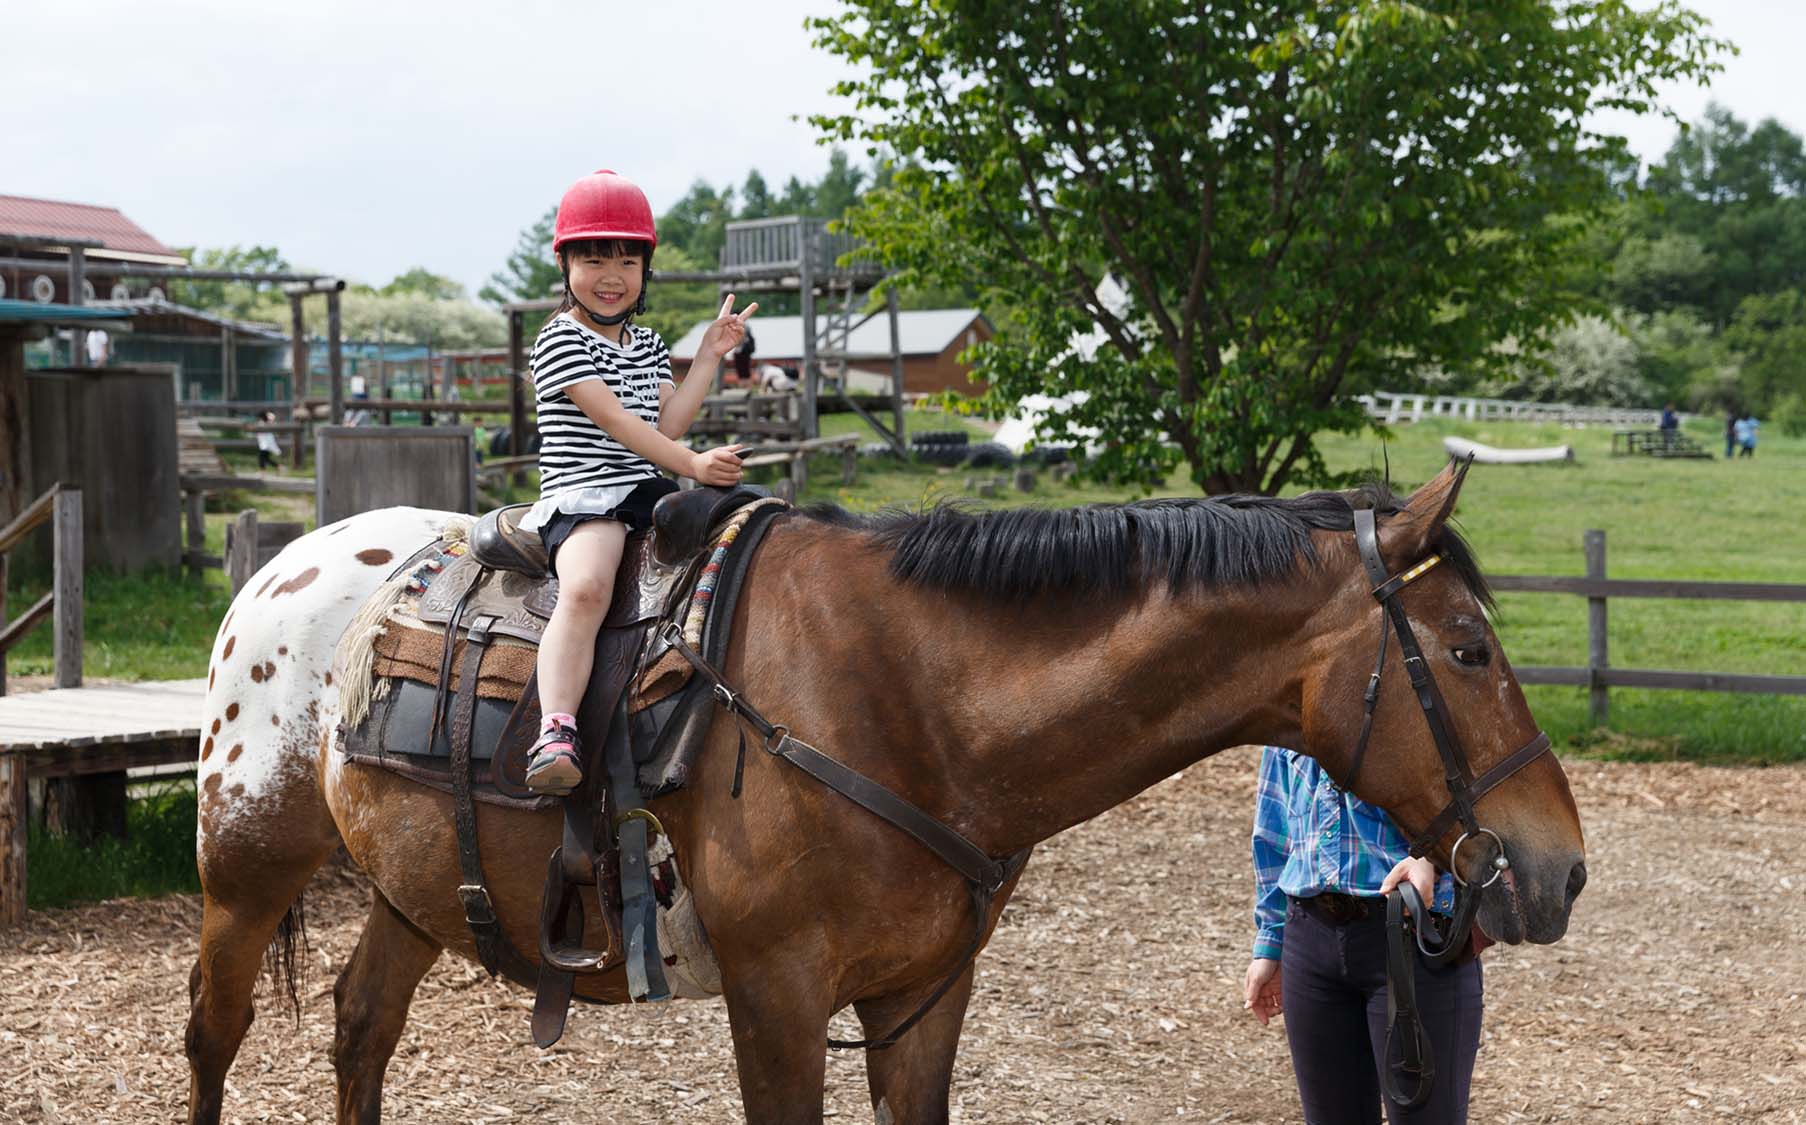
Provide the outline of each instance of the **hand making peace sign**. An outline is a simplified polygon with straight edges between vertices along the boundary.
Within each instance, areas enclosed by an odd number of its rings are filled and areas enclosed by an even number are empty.
[[[725,298],[717,319],[708,326],[698,349],[698,358],[718,360],[733,352],[747,336],[746,321],[758,308],[756,301],[738,313],[733,313],[734,295],[730,292]]]

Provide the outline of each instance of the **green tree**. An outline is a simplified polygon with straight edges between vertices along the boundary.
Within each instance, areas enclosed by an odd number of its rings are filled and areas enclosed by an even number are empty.
[[[282,321],[282,299],[279,286],[273,283],[170,279],[164,287],[171,303],[217,313],[234,319]],[[234,246],[222,248],[177,247],[194,269],[254,273],[287,273],[295,270],[275,246]]]
[[[1628,330],[1636,345],[1638,370],[1656,396],[1667,402],[1683,402],[1696,409],[1728,405],[1717,400],[1710,390],[1728,364],[1726,352],[1710,327],[1693,309],[1678,307],[1629,318]]]
[[[1737,358],[1739,369],[1738,383],[1741,408],[1769,414],[1785,403],[1789,412],[1798,412],[1797,400],[1806,399],[1806,290],[1794,290],[1748,297],[1741,302],[1722,338]]]
[[[1504,397],[1537,401],[1649,407],[1660,395],[1642,373],[1638,344],[1617,324],[1600,316],[1582,315],[1551,333],[1546,353],[1521,357],[1508,378],[1494,385],[1489,392]]]
[[[1496,346],[1509,338],[1534,353],[1572,309],[1561,262],[1582,224],[1615,198],[1605,167],[1624,141],[1595,135],[1582,122],[1594,107],[1652,112],[1654,83],[1710,72],[1717,49],[1698,16],[1668,0],[1639,12],[1616,0],[1511,0],[1501,3],[1278,0],[1252,8],[1161,0],[1085,0],[1008,7],[961,0],[926,6],[895,0],[851,0],[839,15],[811,20],[819,45],[851,62],[858,76],[836,86],[851,108],[812,119],[829,141],[862,143],[901,161],[892,188],[870,194],[849,221],[911,280],[980,279],[988,294],[1014,295],[1019,323],[978,351],[978,372],[992,383],[986,406],[1002,411],[1028,393],[1089,392],[1049,436],[1095,426],[1111,439],[1095,470],[1154,485],[1182,459],[1205,490],[1274,492],[1292,483],[1331,480],[1312,436],[1366,425],[1348,391],[1387,384],[1422,366],[1498,371],[1517,361]],[[1113,309],[1096,291],[1105,271],[1121,277],[1130,301]],[[1099,347],[1072,346],[1092,333]]]
[[[366,286],[347,287],[341,298],[341,330],[346,340],[375,340],[380,337],[390,344],[419,343],[441,349],[456,349],[501,346],[507,342],[505,318],[489,307],[466,300],[447,300],[419,292],[386,293]],[[323,336],[329,326],[325,302],[316,299],[303,302],[304,329],[309,335]]]
[[[490,280],[479,292],[480,299],[500,306],[515,301],[542,299],[562,293],[562,276],[551,253],[557,210],[556,204],[536,222],[521,232],[515,248],[507,258],[502,269],[491,275]]]
[[[774,216],[774,199],[767,183],[760,173],[755,169],[749,172],[739,192],[741,202],[738,218],[745,219],[756,219]]]
[[[725,240],[725,224],[734,217],[734,190],[730,187],[719,191],[699,178],[682,198],[657,220],[661,246],[676,246],[682,248],[694,262],[708,263],[704,268],[716,269]]]
[[[423,267],[415,267],[395,277],[378,291],[384,295],[419,294],[435,300],[463,300],[466,296],[464,286],[453,279],[432,273]]]
[[[1696,236],[1670,228],[1655,235],[1633,234],[1624,239],[1609,267],[1609,290],[1612,297],[1627,308],[1650,313],[1680,305],[1702,307],[1710,301],[1715,272],[1713,258]]]
[[[1639,229],[1654,243],[1691,238],[1706,258],[1704,271],[1680,290],[1670,286],[1653,297],[1698,305],[1720,329],[1730,323],[1745,298],[1806,285],[1806,146],[1800,137],[1771,119],[1752,128],[1715,104],[1703,120],[1682,131],[1661,162],[1649,169],[1645,185],[1650,203]],[[1634,238],[1626,243],[1625,252],[1635,253]]]

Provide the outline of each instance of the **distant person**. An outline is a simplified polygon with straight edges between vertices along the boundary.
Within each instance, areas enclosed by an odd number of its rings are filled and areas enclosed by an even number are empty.
[[[1752,411],[1733,425],[1739,457],[1753,457],[1756,449],[1759,423]]]
[[[733,353],[733,366],[737,381],[743,385],[751,385],[754,380],[752,359],[756,350],[756,343],[749,330],[746,337]]]
[[[1735,411],[1727,412],[1724,435],[1725,443],[1725,459],[1730,459],[1734,456],[1736,449],[1736,428],[1740,417]]]
[[[1664,404],[1661,414],[1659,426],[1662,441],[1665,446],[1670,446],[1675,443],[1678,433],[1679,418],[1673,403]]]
[[[475,455],[475,462],[481,466],[484,462],[484,453],[489,441],[488,429],[480,422],[473,426],[473,447]]]
[[[96,329],[86,332],[86,349],[89,365],[95,367],[105,366],[112,355],[110,336],[105,330]]]
[[[790,372],[780,365],[767,363],[757,366],[758,386],[763,390],[776,393],[788,392],[796,388],[797,381]]]
[[[256,435],[256,442],[258,457],[258,469],[263,470],[273,470],[277,468],[281,449],[275,434],[268,430],[259,430]],[[259,423],[272,424],[276,422],[275,412],[266,410],[258,418]]]

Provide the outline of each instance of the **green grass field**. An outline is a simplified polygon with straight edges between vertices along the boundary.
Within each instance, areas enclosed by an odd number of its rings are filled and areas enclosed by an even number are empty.
[[[1391,436],[1329,437],[1322,444],[1333,471],[1380,470],[1384,457],[1400,490],[1428,480],[1445,462],[1441,439],[1452,434],[1503,447],[1572,444],[1577,458],[1572,464],[1475,466],[1456,514],[1489,573],[1581,575],[1583,531],[1596,527],[1607,532],[1609,576],[1806,584],[1806,440],[1765,434],[1754,459],[1697,461],[1612,458],[1610,427],[1575,429],[1549,424],[1471,424],[1438,420],[1396,427]],[[1610,731],[1591,731],[1583,689],[1539,687],[1526,690],[1539,717],[1562,748],[1619,757],[1754,763],[1806,762],[1806,697],[1613,689]],[[1610,659],[1615,666],[1678,670],[1806,675],[1806,604],[1615,599],[1610,604]],[[1497,627],[1509,657],[1522,665],[1584,665],[1586,656],[1586,602],[1570,595],[1501,594]],[[965,478],[999,472],[875,463],[852,488],[841,488],[824,460],[809,496],[860,510],[964,496]],[[1052,484],[1044,474],[1035,493],[976,503],[1060,505],[1129,499],[1128,491],[1087,484]],[[911,419],[921,429],[969,428],[980,441],[983,428],[946,414]],[[1709,449],[1722,450],[1721,422],[1708,419],[1687,430]],[[841,415],[823,424],[829,432],[860,428],[856,419]],[[1181,474],[1167,483],[1172,495],[1194,491]]]
[[[1580,574],[1583,530],[1605,529],[1611,576],[1806,583],[1806,440],[1766,434],[1754,460],[1683,462],[1609,457],[1611,431],[1528,424],[1475,425],[1438,421],[1399,426],[1384,444],[1395,482],[1405,488],[1429,478],[1443,463],[1441,438],[1454,433],[1499,446],[1575,445],[1575,464],[1475,467],[1457,515],[1489,571],[1502,574]],[[1563,748],[1621,756],[1760,763],[1806,761],[1806,697],[1613,690],[1611,731],[1590,732],[1583,689],[1532,688],[1529,695],[1542,721]],[[1806,675],[1806,605],[1616,599],[1611,604],[1611,662],[1618,667]],[[86,672],[94,678],[147,679],[204,675],[211,641],[228,602],[223,573],[214,570],[198,581],[177,572],[123,578],[94,572],[87,577]],[[864,459],[854,486],[842,487],[832,457],[814,465],[806,501],[830,501],[858,510],[968,497],[967,478],[1008,475],[1003,471],[937,467]],[[1572,596],[1519,594],[1500,597],[1499,635],[1516,664],[1584,664],[1586,603]],[[1044,472],[1035,491],[974,503],[1061,505],[1129,499],[1129,491],[1088,483],[1054,483]],[[295,498],[247,495],[222,497],[208,517],[210,551],[220,551],[224,525],[239,507],[254,504],[271,516],[297,517]],[[1332,437],[1323,446],[1334,470],[1378,469],[1383,440],[1372,433],[1360,438]],[[13,676],[50,671],[49,631],[41,629],[10,655]],[[7,595],[14,612],[44,591],[46,576],[16,567]],[[983,426],[948,414],[912,412],[911,431],[965,429],[982,441]],[[864,431],[857,417],[841,414],[823,419],[827,433]],[[1701,422],[1689,431],[1709,448],[1721,448],[1718,422]],[[1168,483],[1172,494],[1192,491],[1182,475]]]

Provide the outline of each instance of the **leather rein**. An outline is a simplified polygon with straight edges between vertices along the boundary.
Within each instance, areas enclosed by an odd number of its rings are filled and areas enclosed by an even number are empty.
[[[881,1037],[849,1041],[828,1038],[828,1048],[880,1050],[890,1047],[923,1018],[967,971],[984,944],[990,907],[998,890],[1024,868],[1031,849],[1025,849],[998,861],[960,833],[891,790],[793,737],[788,727],[770,722],[741,694],[729,687],[720,671],[686,642],[675,622],[658,639],[681,654],[710,685],[717,703],[736,719],[739,743],[731,794],[740,797],[746,751],[746,727],[758,734],[765,752],[802,770],[829,788],[916,839],[966,880],[974,914],[974,936],[957,964],[913,1013]]]
[[[1474,807],[1478,800],[1551,749],[1549,737],[1543,731],[1476,779],[1465,753],[1446,722],[1447,708],[1397,594],[1444,560],[1435,553],[1396,575],[1389,575],[1380,554],[1376,517],[1372,508],[1353,511],[1356,543],[1364,569],[1373,585],[1371,593],[1383,609],[1377,657],[1364,696],[1364,717],[1350,769],[1338,788],[1349,791],[1358,779],[1369,742],[1390,635],[1396,635],[1405,671],[1441,758],[1450,801],[1409,844],[1409,855],[1422,858],[1457,821],[1463,830],[1450,851],[1449,869],[1458,886],[1454,915],[1447,926],[1427,942],[1426,935],[1437,930],[1418,892],[1407,881],[1388,897],[1388,1061],[1395,1032],[1404,1034],[1400,1062],[1383,1067],[1381,1081],[1388,1097],[1405,1108],[1416,1108],[1429,1099],[1435,1070],[1426,1036],[1417,1018],[1414,968],[1406,938],[1414,939],[1418,951],[1431,966],[1444,966],[1466,953],[1481,891],[1496,882],[1510,867],[1502,838],[1480,824]],[[1458,859],[1462,843],[1479,836],[1491,837],[1495,850],[1491,873],[1484,883],[1472,883],[1459,872]],[[1392,1074],[1395,1067],[1416,1082],[1412,1092],[1401,1091]]]

